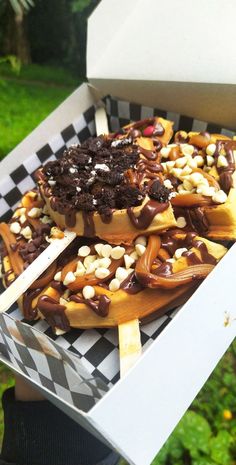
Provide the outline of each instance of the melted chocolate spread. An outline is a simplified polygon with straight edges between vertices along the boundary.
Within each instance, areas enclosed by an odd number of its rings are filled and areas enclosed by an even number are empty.
[[[38,300],[37,306],[38,310],[42,313],[44,317],[50,326],[54,329],[57,327],[66,332],[70,330],[70,326],[69,321],[65,313],[66,306],[59,304],[56,300],[46,295],[42,295]]]
[[[85,299],[77,295],[71,295],[69,299],[72,301],[79,303],[84,303],[90,307],[98,316],[105,317],[108,315],[110,302],[111,302],[109,298],[105,295],[101,295],[96,297],[96,300],[90,299]]]
[[[169,205],[169,203],[157,203],[159,202],[153,200],[149,200],[144,206],[141,211],[139,216],[137,218],[135,215],[132,209],[130,207],[127,211],[129,217],[131,222],[137,229],[143,229],[141,230],[148,228],[152,222],[155,216],[159,213],[161,213],[167,209]]]
[[[136,294],[143,290],[144,288],[140,282],[137,279],[135,272],[133,272],[121,283],[120,288],[124,290],[127,293],[133,295],[131,294]]]
[[[40,287],[39,289],[35,289],[26,291],[23,296],[23,313],[25,318],[30,321],[35,319],[37,315],[37,308],[32,309],[32,303],[35,298],[39,295],[42,290]]]

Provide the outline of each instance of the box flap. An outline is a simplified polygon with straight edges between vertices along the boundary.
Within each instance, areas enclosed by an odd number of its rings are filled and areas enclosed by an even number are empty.
[[[221,0],[200,0],[196,2],[168,0],[164,2],[153,0],[118,0],[103,0],[89,19],[87,59],[87,72],[89,79],[114,79],[187,82],[203,83],[236,84],[236,56],[232,47],[236,40],[235,18],[236,6],[234,0],[228,0],[226,9]]]

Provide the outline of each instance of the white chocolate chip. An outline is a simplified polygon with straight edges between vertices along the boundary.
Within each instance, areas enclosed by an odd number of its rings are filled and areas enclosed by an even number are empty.
[[[54,276],[54,280],[57,281],[61,281],[62,275],[61,271],[57,272]]]
[[[166,166],[169,172],[170,171],[171,171],[175,165],[175,161],[168,161],[167,163],[166,161]]]
[[[186,165],[187,161],[187,158],[184,156],[185,157],[181,157],[176,160],[175,165],[178,168],[182,168]]]
[[[123,267],[118,267],[116,271],[115,277],[121,282],[122,282],[127,278],[129,274],[128,270],[127,270]]]
[[[136,244],[135,247],[135,251],[137,252],[138,256],[142,256],[145,252],[146,251],[146,247],[144,245],[140,244]]]
[[[171,189],[173,188],[173,186],[170,180],[169,179],[165,179],[163,183],[166,188]]]
[[[22,214],[19,219],[20,223],[23,224],[27,221],[27,218],[25,214]]]
[[[106,257],[99,259],[98,262],[99,267],[104,268],[109,268],[109,267],[111,264],[111,259],[107,257]]]
[[[197,167],[197,163],[194,157],[193,159],[189,159],[187,163],[188,166],[192,169],[198,168]]]
[[[136,261],[137,261],[139,257],[136,251],[133,251],[130,255],[130,257],[134,259]]]
[[[125,268],[128,269],[135,263],[135,259],[130,256],[126,254],[124,256]]]
[[[181,176],[183,177],[184,176],[188,175],[192,173],[192,170],[190,166],[188,165],[187,165],[183,168]]]
[[[111,257],[116,260],[119,259],[124,256],[125,252],[125,248],[120,246],[117,246],[113,248],[111,252]]]
[[[189,174],[189,179],[193,186],[195,187],[202,182],[203,178],[204,178],[202,174],[197,172],[195,172],[190,175]]]
[[[11,223],[10,227],[10,231],[15,234],[19,234],[20,230],[21,232],[21,227],[19,223],[18,222],[14,222],[12,223]]]
[[[171,148],[169,147],[162,147],[162,149],[160,151],[161,156],[164,158],[168,158]]]
[[[28,212],[28,216],[31,218],[38,218],[40,217],[42,213],[42,209],[40,208],[34,207]]]
[[[26,228],[21,229],[21,236],[22,234],[25,238],[26,239],[28,240],[32,238],[32,232],[29,226],[24,227]]]
[[[206,154],[212,156],[213,156],[216,150],[216,145],[213,143],[209,144],[206,148]]]
[[[183,253],[187,251],[187,248],[180,248],[176,250],[174,254],[174,256],[177,260],[178,259],[182,256]]]
[[[82,257],[85,257],[89,255],[91,250],[90,247],[86,246],[81,246],[78,250],[78,255]]]
[[[95,255],[87,255],[84,259],[84,260],[83,264],[85,268],[89,268],[88,267],[91,263],[95,262],[97,256]]]
[[[185,179],[183,181],[183,186],[185,190],[190,191],[191,191],[193,187],[191,182],[189,181],[191,180]]]
[[[117,291],[120,287],[120,281],[116,278],[114,278],[114,280],[113,278],[109,284],[109,289],[112,293],[113,292]]]
[[[110,272],[107,268],[101,267],[100,267],[95,270],[95,276],[100,279],[103,279],[107,277],[110,273]]]
[[[181,146],[180,144],[181,150],[183,154],[184,155],[192,155],[194,152],[194,146],[189,144],[181,144]]]
[[[67,300],[62,297],[60,297],[59,302],[60,305],[62,305],[66,306],[68,302],[67,301]]]
[[[217,162],[217,167],[226,167],[228,166],[228,162],[225,156],[223,155],[219,155]]]
[[[181,217],[178,217],[176,221],[177,223],[177,227],[180,228],[184,228],[187,224],[187,223],[184,217],[183,216],[179,216]]]
[[[75,276],[78,277],[83,276],[85,274],[86,270],[84,266],[81,262],[82,261],[78,261],[77,263],[77,267],[75,272],[74,273]]]
[[[41,219],[40,217],[40,221],[44,224],[50,224],[52,223],[52,219],[48,216],[47,215],[43,216]]]
[[[182,169],[180,168],[172,168],[171,173],[172,174],[177,178],[178,178],[180,177],[182,173]]]
[[[73,272],[71,271],[69,271],[66,275],[64,279],[63,284],[66,286],[71,283],[75,281],[76,279],[76,278]]]
[[[51,179],[50,180],[49,178],[48,183],[51,187],[55,186],[56,182],[55,180]]]
[[[90,274],[94,273],[97,267],[96,265],[95,267],[95,262],[93,262],[89,264],[86,270],[86,274]]]
[[[212,186],[207,185],[209,186],[207,186],[203,184],[199,184],[199,186],[197,188],[197,193],[199,194],[203,194],[201,195],[212,197],[215,193],[215,188]]]
[[[141,244],[140,245],[146,246],[147,242],[147,238],[144,236],[138,236],[135,241],[135,245]]]
[[[194,157],[194,159],[196,162],[198,167],[203,166],[204,164],[204,158],[200,155],[198,155]]]
[[[166,173],[168,172],[168,167],[167,169],[166,163],[161,163],[162,166],[165,174]]]
[[[95,295],[95,290],[92,286],[88,285],[84,287],[82,291],[83,297],[86,299],[90,299],[94,297]]]
[[[170,263],[174,263],[176,260],[173,258],[169,258],[171,259],[166,259],[166,262]]]
[[[223,190],[220,190],[216,192],[212,197],[213,202],[220,203],[225,203],[227,199],[227,195],[226,194]]]
[[[206,160],[207,158],[207,164],[210,168],[214,163],[214,157],[210,155],[207,155]]]
[[[97,254],[101,256],[101,253],[102,247],[105,245],[101,243],[97,243],[94,247],[97,253]]]
[[[101,256],[105,258],[106,257],[108,257],[109,258],[111,254],[112,250],[112,246],[108,244],[104,244],[101,249]]]

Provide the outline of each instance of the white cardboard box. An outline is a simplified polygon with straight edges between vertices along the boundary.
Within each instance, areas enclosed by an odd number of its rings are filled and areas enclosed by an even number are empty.
[[[40,386],[46,396],[84,427],[119,451],[132,465],[148,465],[152,460],[188,407],[234,338],[236,332],[234,288],[234,266],[236,258],[236,245],[228,253],[185,305],[168,320],[164,318],[143,328],[146,351],[124,379],[117,381],[115,368],[118,361],[118,353],[115,329],[99,335],[96,331],[79,331],[79,337],[72,335],[74,342],[61,336],[55,343],[47,338],[47,324],[41,321],[32,327],[14,321],[20,316],[17,310],[0,317],[0,358],[15,370]],[[95,133],[93,117],[94,107],[101,95],[114,94],[119,100],[107,98],[106,103],[112,127],[137,114],[144,116],[153,115],[152,106],[170,110],[166,115],[174,119],[176,126],[183,121],[202,131],[208,127],[200,119],[230,128],[236,128],[236,59],[229,49],[234,37],[233,19],[236,8],[233,1],[228,1],[227,10],[221,10],[221,0],[205,2],[170,1],[140,0],[103,0],[89,20],[88,51],[88,74],[95,89],[84,83],[1,162],[0,197],[1,214],[6,217],[24,191],[32,185],[32,173],[40,163],[74,141]],[[112,351],[97,363],[86,355],[103,339],[114,345]],[[69,388],[65,388],[54,376],[54,363],[64,367]],[[227,25],[227,34],[221,34],[221,42],[216,32],[216,24]],[[81,355],[81,360],[65,349],[73,347]],[[156,339],[152,338],[153,331],[158,332],[163,329]],[[199,34],[199,24],[207,35]],[[90,374],[96,365],[96,376]],[[30,356],[32,361],[31,369],[27,361]],[[29,346],[36,339],[36,346]],[[179,113],[189,116],[183,119]]]

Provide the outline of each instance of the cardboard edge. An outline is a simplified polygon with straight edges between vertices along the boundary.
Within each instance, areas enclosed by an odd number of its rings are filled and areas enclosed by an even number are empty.
[[[220,84],[172,82],[168,81],[132,80],[106,79],[91,78],[90,83],[97,88],[105,95],[109,94],[121,100],[125,100],[129,102],[135,102],[150,107],[177,113],[199,120],[206,121],[232,130],[236,130],[236,85],[227,84],[229,85]]]
[[[122,380],[118,381],[114,387],[88,412],[88,418],[92,418],[106,437],[109,433],[112,419],[116,417],[116,424],[114,434],[116,438],[116,447],[125,450],[128,461],[137,465],[148,465],[161,448],[218,363],[235,337],[236,315],[232,303],[233,297],[225,302],[224,295],[228,293],[232,285],[233,277],[227,285],[223,293],[218,287],[213,296],[211,292],[216,280],[223,275],[226,266],[228,270],[228,275],[225,279],[230,276],[230,265],[235,260],[236,244],[220,262],[168,325],[153,343],[146,350],[139,361]],[[130,444],[134,444],[134,440],[138,442],[142,441],[147,445],[142,457]],[[227,308],[234,313],[231,325],[224,325],[224,312]],[[135,428],[135,440],[132,434],[134,417],[143,427]],[[190,362],[192,364],[191,375],[186,379],[184,373]],[[144,394],[141,388],[144,378],[149,391]],[[148,408],[150,398],[154,399],[151,417]],[[113,405],[113,412],[112,418],[104,415],[104,411],[110,411]],[[201,377],[196,382],[196,375],[201,365]],[[126,392],[135,392],[137,395],[126,398]],[[217,294],[222,296],[220,302],[216,305]],[[199,333],[199,321],[202,321],[202,334]],[[181,339],[177,338],[181,327],[183,332]],[[155,374],[147,367],[155,365]],[[209,310],[206,315],[207,294],[209,297],[208,305]],[[179,344],[178,351],[174,351],[175,343]],[[173,368],[170,373],[167,368],[170,363]],[[159,383],[158,379],[162,380],[166,386],[163,392],[163,382]],[[211,281],[210,294],[206,293]],[[183,393],[182,386],[186,386]],[[124,405],[121,412],[120,405]],[[141,432],[145,431],[144,437]],[[198,357],[194,358],[197,353]]]

